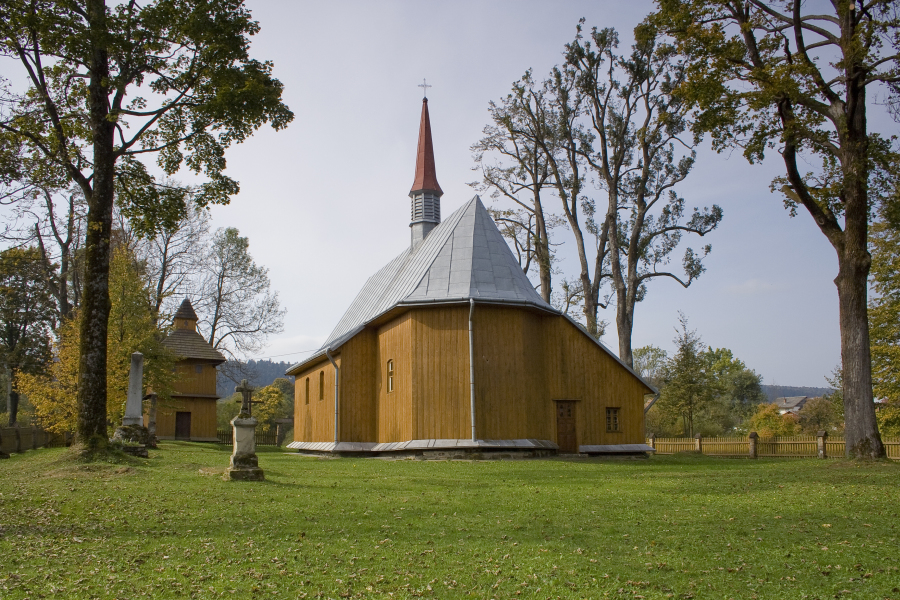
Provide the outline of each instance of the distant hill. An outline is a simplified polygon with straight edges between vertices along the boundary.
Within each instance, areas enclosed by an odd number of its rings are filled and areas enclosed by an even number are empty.
[[[236,382],[246,378],[251,385],[258,388],[269,385],[277,378],[286,378],[293,383],[293,377],[288,377],[283,373],[293,364],[289,362],[274,362],[269,360],[251,361],[244,363],[229,361],[219,367],[219,373],[217,379],[217,392],[220,397],[227,398],[233,394]]]
[[[776,385],[761,385],[762,390],[767,396],[770,403],[774,402],[776,398],[782,397],[803,396],[815,397],[824,396],[833,392],[832,388],[782,386]]]
[[[284,372],[294,363],[265,360],[256,361],[252,360],[245,364],[230,360],[220,367],[220,371],[217,383],[217,392],[220,397],[226,398],[234,394],[235,380],[246,378],[253,387],[263,387],[269,385],[277,378],[286,378],[292,382],[294,377],[285,377]],[[806,396],[813,397],[826,395],[834,391],[830,388],[814,387],[805,387],[770,385],[761,385],[762,390],[767,396],[769,402],[774,402],[777,397]]]

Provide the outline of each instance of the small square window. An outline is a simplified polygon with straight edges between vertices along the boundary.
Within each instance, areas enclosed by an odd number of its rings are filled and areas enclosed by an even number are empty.
[[[197,364],[196,366],[195,364],[195,373],[199,374],[202,373],[203,369],[203,367],[201,364]]]
[[[606,408],[606,428],[608,432],[616,432],[620,431],[619,408]]]

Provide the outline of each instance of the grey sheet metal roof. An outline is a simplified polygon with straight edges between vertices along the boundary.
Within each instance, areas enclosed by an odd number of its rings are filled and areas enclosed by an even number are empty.
[[[472,299],[502,303],[528,304],[551,311],[557,312],[542,299],[516,261],[479,197],[475,197],[434,229],[417,249],[404,251],[369,279],[322,347],[336,346],[373,319],[399,305],[438,302],[458,302]]]
[[[561,313],[544,301],[521,268],[479,197],[475,196],[434,229],[416,250],[406,249],[368,280],[321,348],[306,359],[290,367],[287,373],[323,356],[326,348],[336,349],[375,319],[398,306],[427,304],[468,302],[470,298],[483,303],[529,306],[557,314]],[[563,315],[623,366],[633,373],[616,355],[569,316]],[[636,375],[646,385],[656,392],[655,388]]]

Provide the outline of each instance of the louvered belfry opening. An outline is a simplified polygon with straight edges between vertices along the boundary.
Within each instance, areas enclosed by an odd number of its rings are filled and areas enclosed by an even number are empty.
[[[411,245],[414,250],[441,221],[440,208],[440,199],[443,193],[437,181],[427,98],[424,98],[422,107],[416,164],[415,179],[409,194],[411,201]]]
[[[440,223],[440,196],[429,192],[422,192],[414,195],[412,199],[411,214],[411,220],[413,223],[421,221],[428,221],[436,223]]]

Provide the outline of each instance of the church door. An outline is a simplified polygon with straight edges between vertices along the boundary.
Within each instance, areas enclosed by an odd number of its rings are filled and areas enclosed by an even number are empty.
[[[175,435],[175,439],[180,439],[189,440],[191,436],[191,412],[176,412]]]
[[[557,442],[560,453],[576,453],[578,449],[576,436],[575,401],[557,401]]]

